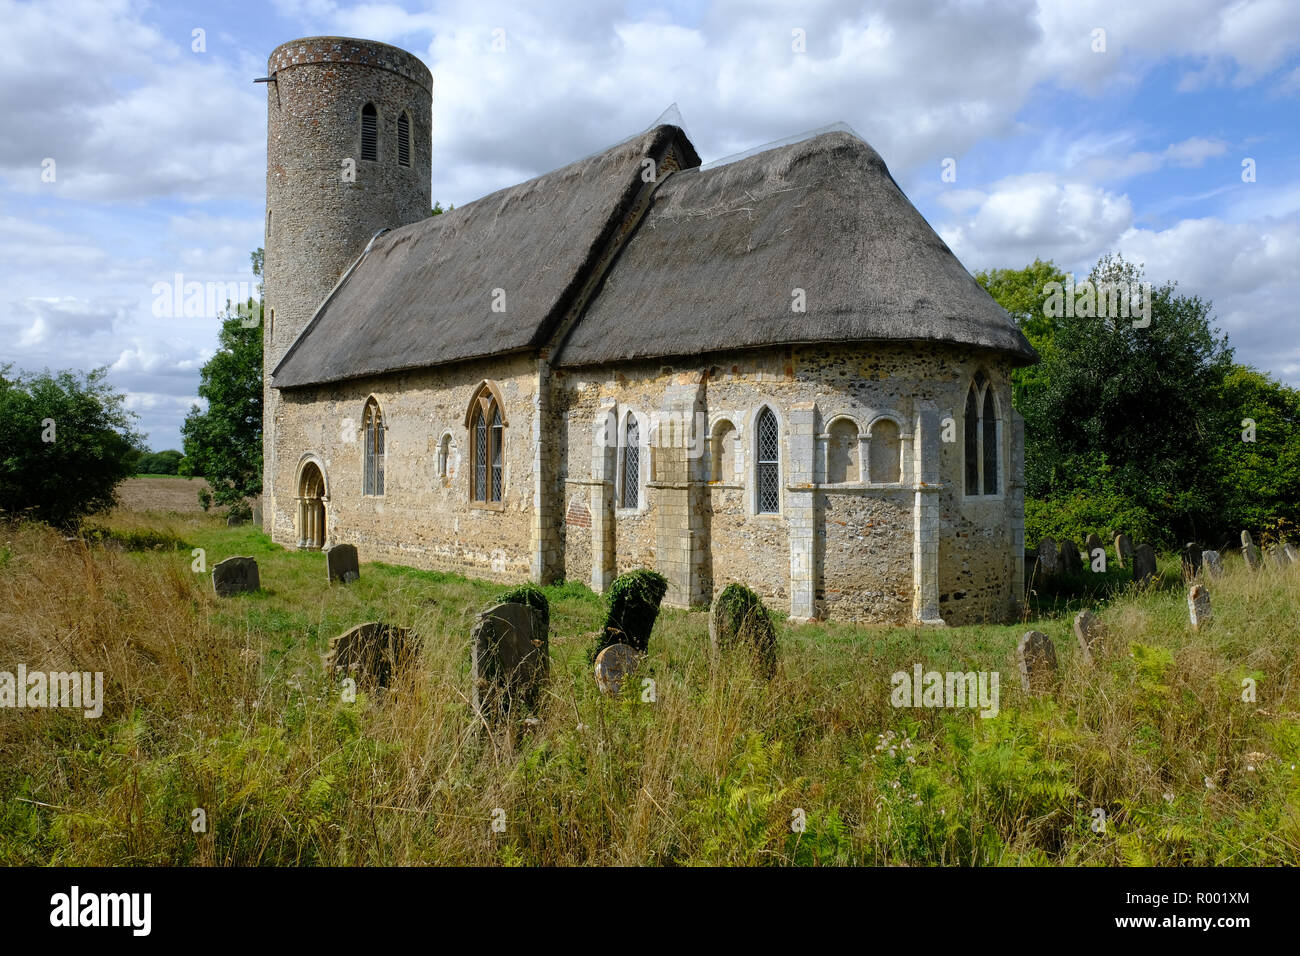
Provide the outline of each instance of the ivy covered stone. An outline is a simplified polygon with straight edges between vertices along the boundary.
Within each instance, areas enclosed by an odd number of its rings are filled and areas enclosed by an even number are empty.
[[[750,649],[762,675],[770,679],[775,672],[777,649],[777,634],[772,615],[755,592],[738,582],[726,586],[715,598],[710,612],[709,629],[711,642],[715,651],[720,652],[738,644]]]
[[[668,589],[667,579],[659,573],[646,569],[638,569],[618,576],[610,587],[608,594],[609,608],[599,642],[592,657],[606,647],[616,644],[625,644],[644,654],[648,649],[648,641],[659,611],[660,605]]]

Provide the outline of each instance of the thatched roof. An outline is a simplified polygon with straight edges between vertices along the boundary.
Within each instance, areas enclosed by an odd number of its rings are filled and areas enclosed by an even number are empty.
[[[1023,364],[1037,357],[1010,317],[984,292],[898,188],[877,152],[850,132],[832,132],[707,170],[688,168],[662,180],[646,213],[551,361],[570,366],[783,344],[882,341],[939,341],[998,350]],[[608,150],[451,211],[381,235],[334,292],[273,372],[273,386],[290,388],[539,348],[546,345],[612,242],[642,187],[641,162],[674,144],[690,168],[699,160],[680,128],[661,126]],[[806,313],[791,311],[792,289],[806,290]],[[492,312],[493,289],[506,289],[506,312]]]
[[[642,185],[642,159],[659,156],[673,143],[684,165],[698,166],[699,156],[678,127],[662,125],[595,155],[449,211],[383,234],[336,288],[273,372],[272,385],[282,388],[318,384],[369,375],[425,367],[539,347],[543,344],[582,288],[599,255],[612,240]],[[494,289],[505,289],[505,312],[492,310]]]
[[[653,204],[554,362],[565,366],[782,344],[916,340],[939,341],[1003,351],[1019,363],[1034,363],[1037,355],[1006,312],[975,281],[901,191],[876,151],[851,133],[835,131],[714,168],[682,171],[667,179],[655,194]],[[792,312],[794,288],[805,290],[807,313]]]

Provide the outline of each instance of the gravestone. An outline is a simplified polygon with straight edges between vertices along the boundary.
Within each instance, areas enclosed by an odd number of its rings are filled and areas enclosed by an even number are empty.
[[[1183,572],[1190,577],[1194,577],[1200,573],[1202,564],[1202,547],[1194,542],[1187,542],[1181,552]]]
[[[1275,545],[1268,548],[1268,555],[1276,569],[1280,570],[1285,568],[1290,562],[1280,546]]]
[[[339,581],[345,584],[359,579],[359,563],[357,550],[355,546],[350,544],[336,544],[322,549],[326,559],[328,582],[332,583]]]
[[[263,526],[263,508],[260,502],[254,505],[252,511],[252,521],[256,526],[261,527]]]
[[[232,512],[227,519],[227,527],[234,527],[241,526],[249,523],[249,519],[247,515],[241,512]]]
[[[1079,612],[1074,618],[1073,629],[1079,649],[1084,660],[1090,666],[1093,662],[1093,647],[1099,647],[1104,633],[1100,622],[1091,611],[1085,609]]]
[[[1048,577],[1057,574],[1060,569],[1060,561],[1056,543],[1049,535],[1040,540],[1038,547],[1038,566],[1041,576]]]
[[[1084,561],[1091,567],[1093,561],[1097,558],[1096,551],[1101,550],[1104,558],[1105,552],[1105,548],[1099,536],[1095,533],[1090,533],[1085,540],[1085,550]]]
[[[1122,568],[1131,567],[1135,554],[1133,546],[1129,537],[1122,533],[1116,536],[1115,540],[1116,562],[1118,567]]]
[[[659,573],[644,569],[638,569],[619,576],[610,586],[608,610],[598,651],[614,644],[623,643],[642,653],[647,653],[649,638],[659,611],[660,604],[667,591],[667,580]]]
[[[397,672],[406,666],[418,651],[419,641],[409,629],[378,622],[368,622],[356,626],[332,639],[325,660],[326,668],[337,675],[353,677],[360,685],[389,687]]]
[[[1288,543],[1283,546],[1283,551],[1290,564],[1300,563],[1300,553],[1293,544]]]
[[[623,644],[614,644],[606,647],[597,655],[594,667],[597,684],[601,692],[609,696],[619,696],[626,681],[637,669],[644,655],[631,646]]]
[[[1017,647],[1017,661],[1021,677],[1022,687],[1026,693],[1035,694],[1050,693],[1056,683],[1057,659],[1054,646],[1047,636],[1037,631],[1029,631],[1024,634]]]
[[[1209,590],[1204,585],[1196,584],[1189,590],[1188,599],[1188,606],[1190,623],[1193,630],[1199,630],[1210,621],[1212,613]]]
[[[1209,578],[1218,578],[1222,576],[1223,570],[1221,555],[1217,550],[1206,550],[1202,552],[1202,565]]]
[[[1259,570],[1262,565],[1262,558],[1259,549],[1252,543],[1245,543],[1248,538],[1248,533],[1243,531],[1243,541],[1242,554],[1246,564],[1250,570],[1255,571]]]
[[[1138,546],[1133,553],[1132,564],[1134,580],[1141,586],[1147,584],[1155,577],[1157,570],[1157,565],[1154,551],[1150,545],[1145,543]]]
[[[540,609],[521,603],[499,603],[480,613],[472,635],[472,708],[491,725],[514,713],[536,709],[545,682],[549,675],[549,645],[546,616]]]
[[[1082,560],[1078,549],[1074,541],[1066,539],[1060,544],[1060,566],[1063,573],[1069,575],[1075,575],[1082,572]]]
[[[257,591],[260,587],[259,569],[255,558],[247,556],[234,556],[225,559],[214,565],[212,571],[212,579],[215,593],[222,598],[237,594]]]
[[[1240,536],[1241,544],[1244,551],[1248,547],[1254,546],[1255,543],[1251,534],[1248,530],[1243,530]]]
[[[723,588],[715,598],[710,611],[709,624],[710,641],[715,652],[721,652],[739,641],[749,647],[762,674],[770,679],[775,670],[777,643],[777,636],[770,612],[765,608],[757,594],[742,584],[732,583]]]

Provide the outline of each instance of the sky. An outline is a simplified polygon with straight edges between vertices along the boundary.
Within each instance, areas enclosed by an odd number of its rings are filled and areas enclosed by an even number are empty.
[[[1300,387],[1300,4],[1294,0],[1208,0],[805,3],[758,0],[595,2],[468,0],[348,3],[331,0],[148,3],[129,0],[0,0],[6,41],[0,85],[0,364],[30,371],[106,367],[154,450],[181,447],[180,425],[197,396],[200,368],[216,349],[219,317],[155,315],[160,283],[253,281],[248,255],[264,241],[266,86],[258,83],[272,48],[297,36],[344,35],[385,41],[417,54],[434,73],[432,197],[457,206],[563,165],[646,129],[673,103],[705,163],[841,121],[879,151],[897,182],[968,269],[1024,266],[1039,256],[1083,277],[1102,254],[1116,251],[1145,266],[1147,278],[1208,299],[1239,360]]]

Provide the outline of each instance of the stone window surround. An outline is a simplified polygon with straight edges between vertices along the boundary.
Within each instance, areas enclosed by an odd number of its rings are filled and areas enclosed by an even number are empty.
[[[383,435],[383,451],[379,456],[384,476],[384,487],[387,487],[388,432],[387,420],[377,396],[372,393],[364,400],[361,421],[362,469],[362,498],[384,498],[384,492],[365,492],[366,482],[365,477],[369,467],[369,456],[371,452],[368,440],[368,422],[372,407],[378,417],[379,427]]]
[[[965,382],[966,388],[961,393],[961,406],[962,412],[960,438],[962,461],[960,488],[963,503],[975,505],[983,503],[997,504],[1003,502],[1006,496],[1007,451],[1004,424],[1006,420],[1001,393],[1004,383],[997,380],[982,366],[975,369]],[[985,392],[992,393],[995,415],[995,438],[997,450],[998,491],[992,494],[971,494],[966,492],[965,475],[965,459],[966,451],[964,437],[966,399],[974,385],[976,378],[982,373],[985,380],[985,388],[977,393],[977,432],[979,483],[982,490],[984,477],[983,446],[983,397]]]
[[[443,430],[438,439],[435,459],[436,477],[446,480],[452,479],[459,469],[453,469],[453,459],[455,455],[456,448],[455,444],[456,440],[451,430]]]
[[[744,414],[727,411],[715,414],[709,424],[708,432],[704,438],[704,469],[709,487],[724,489],[744,489],[745,459],[741,424],[744,419]],[[713,469],[715,446],[720,426],[725,423],[731,427],[733,435],[733,471],[729,481],[725,478],[713,479]]]
[[[367,100],[358,108],[357,117],[358,122],[357,129],[357,162],[372,162],[377,163],[381,161],[383,136],[382,130],[383,124],[383,118],[373,101]],[[373,160],[365,158],[363,146],[363,130],[364,122],[363,117],[366,106],[372,107],[375,111],[375,156]]]
[[[746,476],[749,487],[745,498],[747,515],[760,521],[783,521],[786,508],[786,492],[785,477],[787,469],[789,439],[786,419],[775,402],[763,401],[752,409],[746,417],[753,427],[746,427]],[[776,420],[778,444],[777,461],[777,487],[779,500],[777,512],[760,512],[758,506],[759,483],[758,476],[759,455],[758,448],[759,417],[764,409],[770,410]]]
[[[867,416],[868,423],[864,429],[858,416],[845,412],[837,412],[827,417],[824,430],[817,434],[816,462],[819,468],[817,487],[828,491],[891,490],[908,488],[912,485],[911,470],[911,430],[904,426],[905,417],[891,408],[878,412],[869,412]],[[831,482],[826,479],[829,473],[829,443],[831,427],[839,420],[846,420],[853,423],[858,433],[858,469],[859,477],[858,481]],[[887,482],[873,482],[869,477],[871,430],[882,420],[892,422],[899,431],[899,477],[897,481]]]
[[[484,378],[474,390],[467,405],[464,423],[466,434],[469,467],[465,469],[467,478],[467,496],[471,510],[493,512],[504,512],[509,484],[509,470],[505,462],[509,423],[505,404],[499,387],[495,381]],[[489,450],[491,439],[491,419],[487,417],[493,407],[500,411],[502,434],[500,451],[502,460],[501,496],[499,501],[483,500],[476,499],[474,483],[476,466],[476,448],[473,431],[477,411],[481,410],[487,423]],[[485,493],[490,500],[491,471],[490,467],[486,476],[487,485]]]
[[[649,481],[651,464],[651,426],[649,417],[638,408],[629,404],[618,403],[615,407],[614,465],[613,484],[616,517],[637,517],[645,514],[649,506],[646,490],[653,484]],[[638,424],[638,444],[642,452],[638,457],[638,501],[636,506],[629,508],[623,506],[625,456],[623,452],[628,416],[634,416]]]
[[[333,523],[329,516],[330,484],[329,473],[324,460],[314,452],[308,452],[301,455],[295,471],[294,487],[296,492],[297,517],[295,524],[297,535],[297,547],[301,550],[319,550],[330,545],[329,535],[333,527]],[[324,524],[324,532],[318,545],[308,539],[307,520],[309,499],[303,495],[305,472],[309,465],[315,467],[321,477],[320,516]]]

